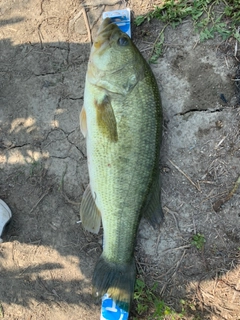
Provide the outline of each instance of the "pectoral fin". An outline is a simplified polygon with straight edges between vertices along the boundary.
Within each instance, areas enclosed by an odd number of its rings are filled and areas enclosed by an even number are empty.
[[[98,209],[92,196],[91,190],[89,184],[83,195],[83,196],[80,208],[80,216],[83,227],[88,231],[92,232],[97,234],[99,231],[101,223],[101,215],[99,210]]]
[[[87,132],[87,124],[86,111],[84,106],[83,106],[81,111],[80,114],[80,128],[82,133],[85,138],[86,138]]]
[[[147,219],[148,219],[152,226],[155,228],[160,225],[163,219],[164,215],[162,210],[161,201],[161,191],[159,175],[159,168],[157,168],[154,173],[154,179],[145,205],[143,209],[143,216]]]
[[[110,141],[115,142],[118,140],[117,125],[116,119],[114,113],[111,103],[111,102],[108,96],[105,96],[102,100],[101,102],[95,100],[94,104],[96,108],[97,116],[97,123],[103,135],[107,137]]]

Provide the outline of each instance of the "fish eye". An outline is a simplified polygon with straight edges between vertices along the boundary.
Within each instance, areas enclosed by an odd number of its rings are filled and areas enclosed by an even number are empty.
[[[118,42],[118,45],[123,46],[127,46],[129,43],[129,41],[127,37],[120,37],[117,42]]]

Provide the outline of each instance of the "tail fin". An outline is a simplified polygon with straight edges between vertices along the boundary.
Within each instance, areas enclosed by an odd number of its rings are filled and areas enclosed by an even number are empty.
[[[129,311],[131,301],[133,296],[136,273],[134,258],[129,263],[121,264],[113,262],[108,261],[103,255],[101,255],[95,267],[93,278],[93,294],[97,297],[102,297],[106,292],[114,300],[115,300],[118,306],[127,311]]]

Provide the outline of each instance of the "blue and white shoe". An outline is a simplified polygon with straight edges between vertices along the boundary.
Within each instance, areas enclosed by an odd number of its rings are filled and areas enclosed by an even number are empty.
[[[118,306],[115,301],[108,296],[108,294],[105,294],[102,299],[101,313],[101,317],[100,320],[128,320],[129,313],[123,309]]]

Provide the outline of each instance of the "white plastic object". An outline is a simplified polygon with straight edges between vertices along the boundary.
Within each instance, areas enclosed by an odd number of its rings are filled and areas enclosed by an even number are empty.
[[[104,19],[108,17],[112,20],[112,22],[116,24],[120,29],[122,31],[128,34],[128,35],[131,39],[131,13],[129,8],[126,8],[126,9],[103,12],[102,17]]]
[[[12,216],[12,213],[10,209],[6,203],[2,200],[0,198],[0,244],[3,240],[1,238],[2,233],[3,233],[4,228],[6,225],[10,220]]]
[[[118,306],[114,300],[110,298],[108,294],[105,294],[102,299],[101,311],[101,315],[100,320],[128,320],[129,313]]]

